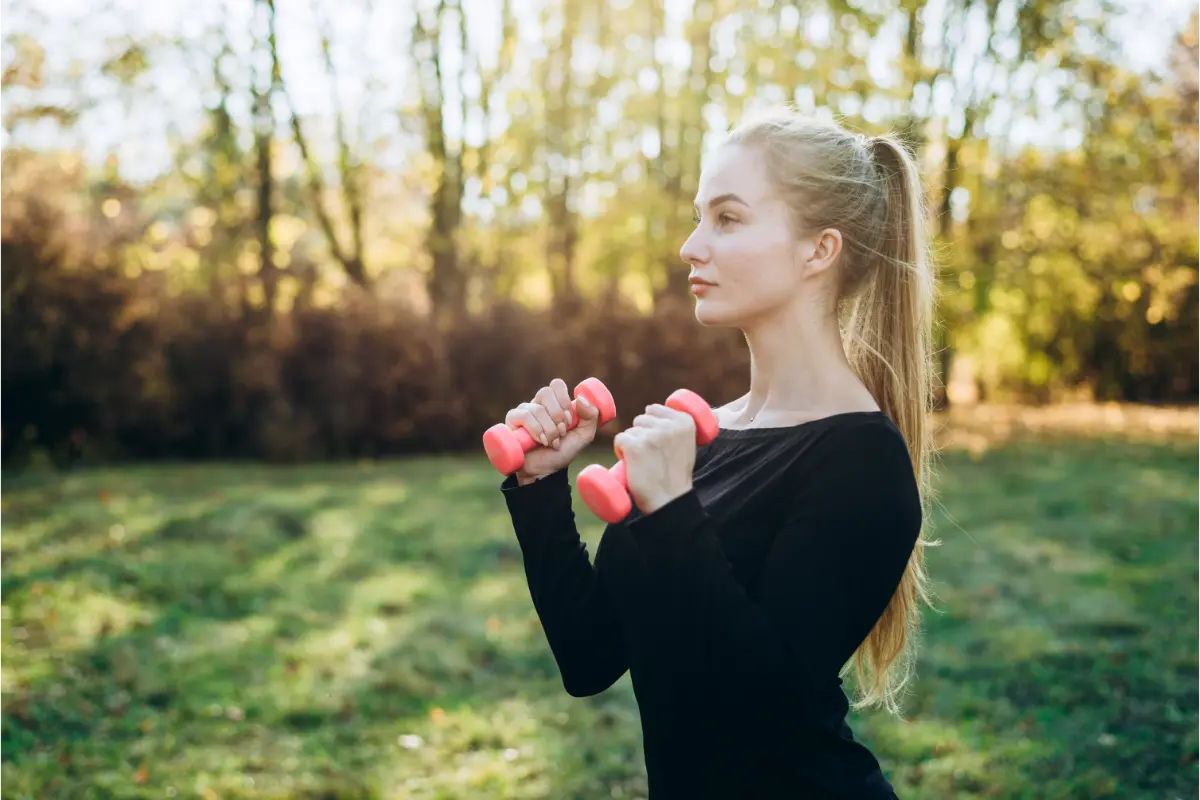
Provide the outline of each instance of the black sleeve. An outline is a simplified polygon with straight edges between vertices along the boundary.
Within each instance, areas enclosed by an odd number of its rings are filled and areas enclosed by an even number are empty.
[[[501,486],[522,553],[530,594],[560,671],[565,690],[573,696],[582,697],[602,693],[628,670],[628,659],[617,617],[609,605],[598,574],[589,559],[586,546],[579,536],[571,503],[571,491],[565,469],[525,486],[519,486],[514,476],[508,476]]]
[[[902,436],[890,429],[875,425],[848,429],[829,437],[821,455],[800,474],[784,478],[785,522],[765,559],[757,599],[753,601],[735,578],[709,518],[693,490],[630,524],[651,576],[660,586],[653,611],[670,624],[653,657],[678,673],[692,673],[691,686],[721,687],[709,700],[753,723],[755,713],[778,713],[782,705],[808,706],[816,676],[834,676],[874,626],[895,591],[919,534],[922,511],[911,464]]]

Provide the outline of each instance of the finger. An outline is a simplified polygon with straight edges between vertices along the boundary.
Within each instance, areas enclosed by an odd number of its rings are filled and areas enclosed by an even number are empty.
[[[521,405],[523,418],[528,420],[529,426],[538,432],[540,441],[546,446],[550,445],[555,432],[551,426],[539,415],[539,411],[543,410],[541,406],[535,403],[526,403]]]
[[[691,417],[685,412],[680,411],[661,404],[651,404],[646,407],[646,413],[657,418],[668,419],[677,419],[682,416]]]
[[[555,390],[550,386],[544,386],[536,393],[535,402],[540,403],[547,411],[552,426],[556,428],[559,436],[566,435],[566,418],[563,407],[558,400]]]
[[[623,449],[628,448],[636,449],[641,444],[645,441],[645,430],[637,428],[631,427],[617,434],[614,438],[614,444],[619,444]]]
[[[590,403],[584,395],[578,395],[576,402],[576,408],[581,420],[593,420],[599,417],[599,409]]]
[[[562,436],[559,426],[552,417],[548,408],[540,403],[532,403],[532,414],[538,421],[546,435],[549,441],[550,446],[554,446],[556,441]]]
[[[654,416],[649,413],[644,413],[636,416],[632,421],[632,425],[636,428],[642,428],[655,429],[668,427],[671,423],[671,421],[662,417]]]
[[[571,411],[572,407],[571,399],[567,385],[562,379],[556,378],[550,382],[549,386],[563,411],[565,423],[567,427],[571,426],[573,420]]]
[[[514,428],[521,427],[525,428],[532,438],[548,447],[549,441],[541,424],[535,417],[533,413],[534,404],[528,403],[522,403],[521,405],[509,411],[504,422],[510,427]]]
[[[689,413],[660,404],[653,404],[647,407],[646,414],[655,419],[661,420],[664,424],[670,427],[680,426],[691,428],[695,428],[695,420]]]
[[[668,407],[661,404],[651,404],[646,406],[642,416],[652,424],[662,423],[669,424],[678,419],[680,413]]]

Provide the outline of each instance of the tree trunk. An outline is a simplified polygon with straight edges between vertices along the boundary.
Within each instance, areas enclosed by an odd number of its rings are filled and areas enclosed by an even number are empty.
[[[277,84],[278,69],[275,61],[271,69],[267,88],[262,88],[256,74],[253,83],[253,104],[257,162],[257,224],[260,247],[260,274],[265,300],[265,313],[268,318],[274,318],[279,275],[275,260],[271,229],[273,213],[272,192],[273,185],[272,170],[272,147],[274,124],[271,108],[271,99]],[[266,18],[266,46],[270,52],[275,52],[275,10],[273,0],[257,0]]]

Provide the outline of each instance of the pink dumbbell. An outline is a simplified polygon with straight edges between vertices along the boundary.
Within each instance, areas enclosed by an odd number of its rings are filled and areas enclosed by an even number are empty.
[[[505,423],[499,423],[489,428],[483,435],[484,448],[493,466],[503,475],[509,475],[525,464],[525,453],[541,445],[523,428],[512,429]],[[616,417],[615,404],[610,392],[598,378],[590,377],[578,384],[574,391],[576,397],[582,396],[599,411],[598,425],[603,425]],[[570,409],[572,418],[568,430],[578,425],[580,419],[576,407],[577,403],[573,399]]]
[[[585,504],[598,518],[610,523],[620,522],[629,514],[632,508],[632,501],[628,489],[625,465],[618,447],[615,452],[620,460],[609,470],[596,463],[583,469],[577,477],[576,485]],[[696,439],[699,446],[708,444],[718,435],[719,427],[715,415],[707,402],[697,394],[687,389],[679,389],[670,395],[664,405],[691,415],[696,423]]]

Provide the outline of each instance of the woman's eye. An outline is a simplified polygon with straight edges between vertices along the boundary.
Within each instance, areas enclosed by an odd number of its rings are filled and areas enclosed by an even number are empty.
[[[730,224],[736,222],[736,218],[728,214],[722,214],[719,219],[722,224]]]

